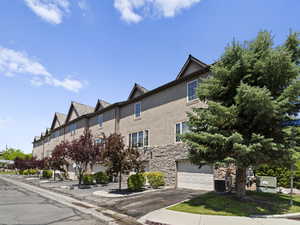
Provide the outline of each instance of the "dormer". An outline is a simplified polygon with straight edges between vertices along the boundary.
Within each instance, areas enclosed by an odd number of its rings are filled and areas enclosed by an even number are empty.
[[[177,76],[176,80],[187,76],[199,71],[210,68],[208,67],[210,66],[206,64],[196,58],[191,55],[190,54],[187,60]]]
[[[94,112],[94,107],[86,105],[72,101],[66,118],[65,123],[67,123],[73,120],[77,119],[77,118],[90,113]]]
[[[135,98],[146,93],[147,91],[148,93],[148,90],[140,85],[136,83],[135,83],[132,89],[128,98],[128,100]]]
[[[94,111],[96,112],[101,110],[105,108],[111,104],[103,100],[99,99],[98,100]]]
[[[59,127],[63,125],[66,119],[66,115],[65,114],[56,112],[54,115],[53,121],[51,126],[51,130],[52,130]]]

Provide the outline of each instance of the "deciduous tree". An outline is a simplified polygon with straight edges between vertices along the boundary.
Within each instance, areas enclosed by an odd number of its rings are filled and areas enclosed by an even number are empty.
[[[81,186],[84,173],[87,171],[89,165],[93,165],[94,164],[98,161],[100,161],[100,153],[102,148],[101,144],[95,142],[91,133],[89,129],[85,129],[83,136],[82,134],[78,139],[74,139],[71,143],[66,144],[67,154],[68,158],[76,164],[76,168],[78,173],[79,183]]]
[[[119,176],[119,190],[121,190],[122,176],[123,173],[128,172],[133,169],[140,171],[142,166],[141,162],[139,159],[140,154],[136,148],[126,147],[125,146],[123,138],[120,134],[114,133],[107,137],[104,136],[104,148],[102,154],[102,158],[104,162],[109,169],[112,173]]]

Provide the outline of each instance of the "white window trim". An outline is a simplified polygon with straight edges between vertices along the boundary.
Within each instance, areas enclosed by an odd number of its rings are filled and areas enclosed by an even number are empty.
[[[191,100],[189,100],[189,92],[188,94],[189,90],[189,87],[188,89],[189,84],[196,81],[197,83],[197,87],[199,83],[198,79],[193,80],[189,81],[188,80],[186,87],[186,93],[187,95],[186,96],[187,102],[192,102],[198,99],[197,95],[196,98]]]
[[[141,118],[142,114],[142,106],[141,102],[136,102],[134,105],[134,119],[138,119]],[[139,104],[140,104],[140,116],[136,117],[136,105]]]
[[[179,124],[180,124],[180,135],[182,135],[183,130],[182,126],[183,128],[182,124],[188,121],[178,121],[180,122],[176,122],[175,125],[174,129],[175,137],[175,143],[182,143],[181,139],[180,141],[177,141],[176,138],[177,136],[176,131],[176,125]]]
[[[128,132],[127,138],[128,136],[128,143],[129,147],[133,147],[132,144],[133,143],[132,140],[133,134],[136,133],[137,135],[137,145],[139,140],[139,134],[138,136],[139,132],[143,131],[141,132],[143,132],[143,145],[142,147],[136,146],[136,148],[139,148],[150,147],[150,129],[143,129],[145,130],[134,131],[133,131],[129,133]],[[146,147],[145,144],[145,131],[148,131],[148,144]],[[130,141],[129,137],[130,135],[131,139]]]

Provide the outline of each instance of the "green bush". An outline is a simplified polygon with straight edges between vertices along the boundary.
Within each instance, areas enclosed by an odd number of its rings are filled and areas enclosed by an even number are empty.
[[[149,183],[152,188],[157,188],[161,186],[164,186],[165,184],[164,178],[164,174],[160,172],[146,172],[145,174],[144,172],[144,177],[145,175]]]
[[[107,184],[109,181],[109,176],[104,172],[100,172],[102,171],[98,172],[94,174],[94,178],[97,184]]]
[[[86,185],[92,185],[94,180],[94,179],[93,175],[89,174],[87,174],[83,176],[83,184]]]
[[[142,189],[142,188],[145,184],[146,180],[143,174],[139,173],[138,174],[134,174],[129,176],[127,181],[128,189],[132,191],[136,191]]]
[[[37,174],[37,170],[33,169],[29,169],[28,172],[29,175],[33,175]]]
[[[21,175],[27,175],[25,176],[29,175],[33,175],[37,174],[38,171],[34,169],[27,169],[25,170],[20,170],[19,173]]]
[[[42,177],[46,179],[50,179],[53,175],[53,172],[50,170],[43,170],[42,175]]]
[[[290,187],[290,180],[291,172],[289,169],[285,168],[278,167],[272,166],[263,165],[255,170],[255,175],[258,176],[272,176],[277,178],[277,186],[283,187],[287,188]],[[294,174],[294,187],[299,188],[300,188],[300,167],[299,162],[296,166]]]
[[[25,170],[23,170],[23,175],[28,176],[29,174],[29,170],[27,169]]]

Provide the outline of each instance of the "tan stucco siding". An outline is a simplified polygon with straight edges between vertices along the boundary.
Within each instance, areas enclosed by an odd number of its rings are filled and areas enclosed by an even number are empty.
[[[34,147],[33,148],[32,155],[38,159],[42,159],[43,157],[43,151],[42,153],[43,149],[43,145],[42,141],[38,141],[40,142],[36,142]]]
[[[102,113],[103,117],[103,123],[101,128],[98,122],[98,116],[102,114],[99,114],[89,119],[89,127],[94,137],[95,138],[102,137],[103,132],[106,136],[107,136],[115,132],[115,121],[116,123],[115,116],[115,111],[114,107],[113,109],[106,111]]]
[[[84,132],[84,131],[88,126],[88,119],[86,118],[82,118],[77,121],[76,121],[72,123],[76,123],[76,129],[74,133],[69,132],[68,133],[66,128],[65,135],[65,140],[71,141],[75,139],[80,137]],[[71,123],[67,125],[68,127]]]
[[[198,100],[193,103],[187,103],[187,82],[183,82],[175,86],[171,87],[153,95],[147,97],[140,101],[142,110],[141,118],[137,119],[134,118],[134,103],[125,106],[121,108],[120,127],[120,132],[125,138],[126,144],[128,144],[128,134],[134,132],[149,129],[150,133],[149,141],[151,146],[158,146],[170,144],[175,144],[175,123],[187,120],[187,112],[191,111],[193,107],[206,107],[206,105]]]

